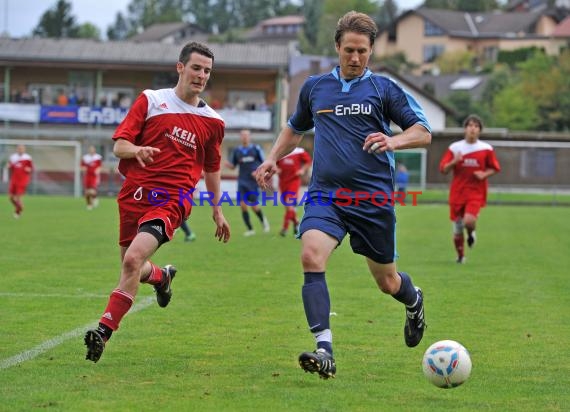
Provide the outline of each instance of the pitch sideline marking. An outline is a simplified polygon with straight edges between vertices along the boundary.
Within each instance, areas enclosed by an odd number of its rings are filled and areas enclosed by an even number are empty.
[[[75,294],[71,295],[67,294],[58,294],[26,293],[4,292],[0,292],[0,297],[28,298],[76,298],[80,299],[91,298],[107,298],[108,294],[102,295],[104,294],[92,294],[88,293],[84,294]]]
[[[96,321],[67,332],[54,338],[48,340],[30,349],[11,357],[0,361],[0,370],[6,369],[32,359],[45,352],[61,344],[70,339],[78,337],[84,334],[87,329],[93,328],[98,325],[98,321]],[[128,314],[136,313],[150,306],[156,298],[149,296],[139,303],[135,304],[129,311]]]

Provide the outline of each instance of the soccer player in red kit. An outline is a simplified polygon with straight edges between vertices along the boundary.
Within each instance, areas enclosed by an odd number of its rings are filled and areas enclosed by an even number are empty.
[[[285,213],[282,228],[280,232],[280,236],[285,236],[290,222],[293,223],[294,234],[297,235],[299,221],[298,221],[295,208],[297,204],[299,191],[301,184],[301,178],[306,172],[310,166],[312,161],[310,154],[301,147],[297,147],[289,154],[278,161],[277,164],[279,179],[279,188],[281,195],[281,200],[285,207]]]
[[[90,210],[98,205],[97,192],[100,181],[100,171],[102,163],[102,158],[100,154],[96,153],[96,150],[94,146],[89,146],[88,153],[82,156],[81,165],[81,169],[84,174],[83,185],[84,183],[84,194],[86,201],[88,210]]]
[[[149,260],[162,244],[172,239],[174,232],[190,215],[192,203],[192,193],[203,172],[206,187],[211,196],[216,239],[225,243],[230,239],[230,228],[219,205],[221,195],[220,148],[224,135],[224,123],[221,117],[199,97],[211,75],[214,58],[212,51],[203,44],[192,42],[182,47],[176,67],[179,78],[175,88],[143,91],[136,99],[125,118],[114,133],[114,154],[120,159],[119,170],[125,179],[118,197],[120,223],[121,271],[118,285],[112,293],[96,329],[88,330],[84,339],[87,350],[86,359],[97,362],[101,356],[107,342],[133,304],[140,283],[148,283],[154,287],[159,307],[167,307],[172,296],[171,283],[177,269],[170,265],[161,268]]]
[[[500,172],[500,166],[492,146],[485,142],[479,140],[483,127],[482,119],[475,115],[469,115],[464,122],[464,139],[451,144],[441,159],[439,167],[442,174],[448,174],[452,169],[453,173],[449,196],[450,218],[453,223],[453,238],[457,256],[456,263],[465,263],[464,246],[464,229],[467,233],[467,244],[470,248],[474,246],[476,239],[475,229],[480,210],[486,203],[488,184],[488,177]]]
[[[17,145],[16,152],[12,154],[9,159],[9,170],[10,174],[9,191],[9,198],[15,208],[14,214],[14,218],[18,218],[22,215],[23,207],[22,198],[25,193],[30,180],[31,173],[33,169],[33,162],[31,156],[27,153],[24,145]]]

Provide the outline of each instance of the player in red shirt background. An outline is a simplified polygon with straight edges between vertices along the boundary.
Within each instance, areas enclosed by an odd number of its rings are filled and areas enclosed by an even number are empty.
[[[84,190],[84,194],[86,201],[88,210],[90,210],[98,205],[97,192],[100,181],[100,171],[102,163],[102,156],[96,152],[96,148],[93,146],[88,147],[88,153],[82,156],[81,165],[81,169],[84,174],[83,178]]]
[[[200,98],[212,71],[214,56],[211,50],[203,44],[192,42],[182,47],[176,67],[179,78],[175,88],[143,91],[137,98],[114,134],[114,154],[120,159],[119,170],[125,179],[118,197],[120,224],[119,242],[121,249],[121,272],[118,285],[112,293],[97,328],[87,331],[84,341],[87,348],[86,359],[97,362],[102,354],[107,342],[133,304],[140,283],[148,283],[154,287],[159,307],[167,307],[172,296],[171,283],[177,269],[170,265],[161,268],[149,260],[161,245],[171,240],[175,231],[190,214],[192,193],[203,172],[206,188],[212,195],[213,219],[216,227],[215,234],[219,241],[227,242],[230,237],[230,228],[219,205],[221,196],[220,182],[221,144],[224,137],[224,123],[221,117]]]
[[[442,174],[448,174],[452,169],[453,173],[449,196],[450,218],[453,223],[453,239],[457,255],[457,263],[465,263],[464,246],[464,229],[467,233],[467,244],[470,248],[474,246],[476,239],[475,229],[480,210],[486,204],[488,185],[488,177],[500,172],[500,166],[492,146],[485,142],[479,140],[483,127],[482,119],[475,115],[469,115],[464,122],[464,139],[451,144],[441,159],[439,167]]]
[[[285,207],[285,211],[282,228],[280,231],[280,236],[286,236],[290,221],[293,225],[293,230],[295,235],[297,234],[299,221],[298,222],[296,211],[296,204],[299,197],[299,192],[301,185],[301,178],[307,171],[311,165],[312,159],[309,153],[299,146],[288,155],[279,160],[277,164],[279,179],[279,190],[282,198],[281,200]]]
[[[28,185],[30,181],[31,173],[33,169],[33,162],[31,156],[27,153],[24,145],[18,145],[15,152],[10,156],[8,165],[10,174],[9,191],[8,190],[10,201],[15,206],[14,218],[18,218],[22,215],[23,207],[22,198],[26,191]]]

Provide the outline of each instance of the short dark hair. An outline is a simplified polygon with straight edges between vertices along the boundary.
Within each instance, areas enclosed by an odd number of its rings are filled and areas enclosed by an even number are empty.
[[[477,123],[481,131],[483,130],[483,122],[481,118],[477,115],[473,114],[471,114],[464,120],[463,124],[463,128],[467,127],[468,123],[471,122]]]
[[[339,45],[343,35],[347,32],[353,32],[366,35],[370,38],[370,46],[374,45],[378,29],[373,19],[368,15],[354,11],[350,11],[340,18],[338,21],[335,33],[335,43]]]
[[[205,45],[197,42],[188,42],[183,48],[180,53],[179,57],[179,61],[185,65],[189,60],[191,54],[195,52],[212,59],[212,64],[214,61],[214,55],[212,51]]]

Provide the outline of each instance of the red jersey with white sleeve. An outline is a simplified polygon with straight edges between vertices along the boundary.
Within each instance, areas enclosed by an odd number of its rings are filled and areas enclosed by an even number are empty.
[[[468,202],[479,202],[481,207],[485,206],[487,197],[488,179],[480,180],[474,175],[474,171],[484,171],[490,168],[500,172],[500,166],[492,146],[485,142],[478,140],[474,143],[468,143],[465,139],[451,144],[442,159],[439,166],[441,171],[447,163],[453,160],[456,153],[461,153],[462,159],[453,167],[453,177],[450,189],[449,204],[464,204]]]
[[[296,193],[300,189],[301,179],[299,172],[303,166],[312,162],[312,159],[309,153],[302,148],[296,147],[291,153],[277,161],[277,166],[280,171],[279,174],[279,188],[282,193],[288,191]]]
[[[15,153],[10,156],[9,160],[10,182],[11,187],[25,188],[29,183],[31,174],[31,172],[33,169],[33,164],[32,159],[30,155],[26,153],[21,154]]]
[[[113,139],[122,138],[136,145],[156,147],[162,151],[154,156],[155,161],[142,168],[135,159],[121,159],[119,163],[119,171],[132,184],[151,190],[157,188],[171,190],[174,195],[179,189],[186,191],[195,187],[200,179],[202,171],[213,172],[220,170],[221,155],[220,148],[224,135],[224,123],[219,114],[206,104],[196,107],[181,100],[175,93],[174,89],[146,90],[137,97],[125,118],[115,131]]]
[[[87,188],[96,188],[99,183],[99,177],[98,170],[102,164],[102,156],[96,153],[92,154],[88,153],[88,154],[83,155],[81,162],[81,166],[85,168],[84,177],[84,186]]]

